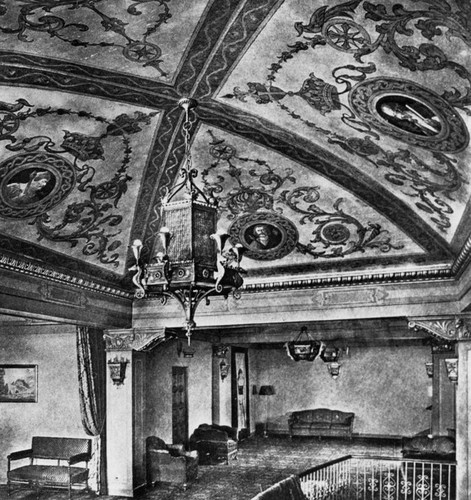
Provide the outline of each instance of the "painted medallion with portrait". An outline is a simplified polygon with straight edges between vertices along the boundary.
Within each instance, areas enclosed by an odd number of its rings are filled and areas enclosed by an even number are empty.
[[[459,152],[466,148],[469,142],[469,135],[466,125],[457,111],[443,98],[434,92],[411,81],[391,78],[370,78],[356,85],[349,94],[350,105],[357,116],[374,128],[399,140],[434,151],[449,152]]]
[[[33,217],[45,212],[55,206],[70,193],[75,183],[75,172],[72,164],[60,156],[50,153],[30,153],[11,157],[0,164],[0,216],[10,218],[26,218]]]
[[[278,214],[267,212],[257,212],[240,217],[233,222],[229,229],[229,233],[232,244],[241,243],[246,250],[245,256],[257,260],[274,260],[279,259],[289,254],[295,247],[298,240],[298,233],[296,227],[292,222]]]

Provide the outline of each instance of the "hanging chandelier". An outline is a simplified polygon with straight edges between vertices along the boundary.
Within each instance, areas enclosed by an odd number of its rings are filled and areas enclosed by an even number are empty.
[[[196,326],[194,319],[196,310],[200,302],[205,299],[208,305],[210,295],[222,295],[226,297],[232,292],[234,298],[241,298],[238,290],[244,282],[240,274],[245,271],[240,268],[243,246],[239,244],[225,249],[229,236],[216,230],[217,222],[217,201],[214,197],[209,198],[193,183],[199,172],[193,167],[189,143],[191,126],[190,111],[198,105],[194,99],[184,98],[178,102],[186,114],[182,129],[185,143],[185,154],[181,174],[182,180],[163,196],[161,207],[161,228],[149,263],[142,264],[141,257],[143,245],[140,240],[134,240],[132,247],[136,264],[129,269],[134,272],[133,281],[136,287],[135,297],[139,299],[146,297],[160,296],[162,304],[166,302],[168,297],[175,298],[182,307],[185,314],[185,326],[189,346],[192,332]]]

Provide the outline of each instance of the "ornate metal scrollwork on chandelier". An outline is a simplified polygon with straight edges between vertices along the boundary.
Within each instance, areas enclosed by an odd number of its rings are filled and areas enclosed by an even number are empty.
[[[217,199],[209,198],[195,185],[194,180],[199,173],[193,168],[189,143],[191,124],[189,112],[197,106],[196,100],[185,98],[179,101],[179,105],[185,112],[185,121],[183,125],[183,133],[185,141],[185,156],[181,174],[182,180],[178,183],[163,197],[161,207],[161,227],[150,262],[146,264],[141,263],[142,242],[136,239],[132,246],[136,264],[129,269],[136,272],[132,279],[136,287],[135,297],[140,299],[146,296],[159,295],[164,304],[169,296],[178,301],[184,310],[186,320],[185,325],[189,345],[192,332],[195,327],[194,315],[199,304],[204,298],[209,305],[209,295],[222,295],[226,297],[232,292],[235,298],[241,297],[237,290],[244,284],[240,273],[246,272],[240,268],[243,248],[240,244],[224,249],[229,235],[216,232],[217,218]]]

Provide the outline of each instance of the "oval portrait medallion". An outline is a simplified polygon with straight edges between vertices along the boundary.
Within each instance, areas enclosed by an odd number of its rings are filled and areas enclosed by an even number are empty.
[[[390,78],[374,78],[365,81],[355,86],[350,93],[349,98],[352,109],[363,120],[378,130],[407,143],[432,150],[446,152],[457,152],[466,148],[469,142],[469,135],[466,125],[456,110],[441,97],[430,90],[410,81]]]
[[[240,217],[233,222],[229,229],[230,240],[233,245],[240,243],[247,249],[245,256],[257,260],[274,260],[279,259],[289,254],[295,247],[298,240],[298,231],[292,222],[276,213],[264,212],[257,212]]]
[[[75,183],[75,172],[72,164],[60,156],[52,153],[42,152],[37,152],[26,154],[22,154],[9,158],[0,164],[0,216],[10,218],[30,218],[45,212],[56,205],[69,194]]]

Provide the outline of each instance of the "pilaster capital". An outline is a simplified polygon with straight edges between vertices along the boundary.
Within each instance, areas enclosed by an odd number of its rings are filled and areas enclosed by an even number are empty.
[[[471,316],[467,315],[449,315],[451,316],[412,318],[408,318],[408,327],[416,331],[424,331],[428,333],[433,337],[441,342],[445,341],[449,342],[464,339],[471,340]]]
[[[166,337],[165,328],[154,328],[134,329],[126,329],[106,330],[103,336],[106,344],[105,351],[129,351],[133,350],[138,351],[149,351],[159,344],[171,338],[167,336]]]

